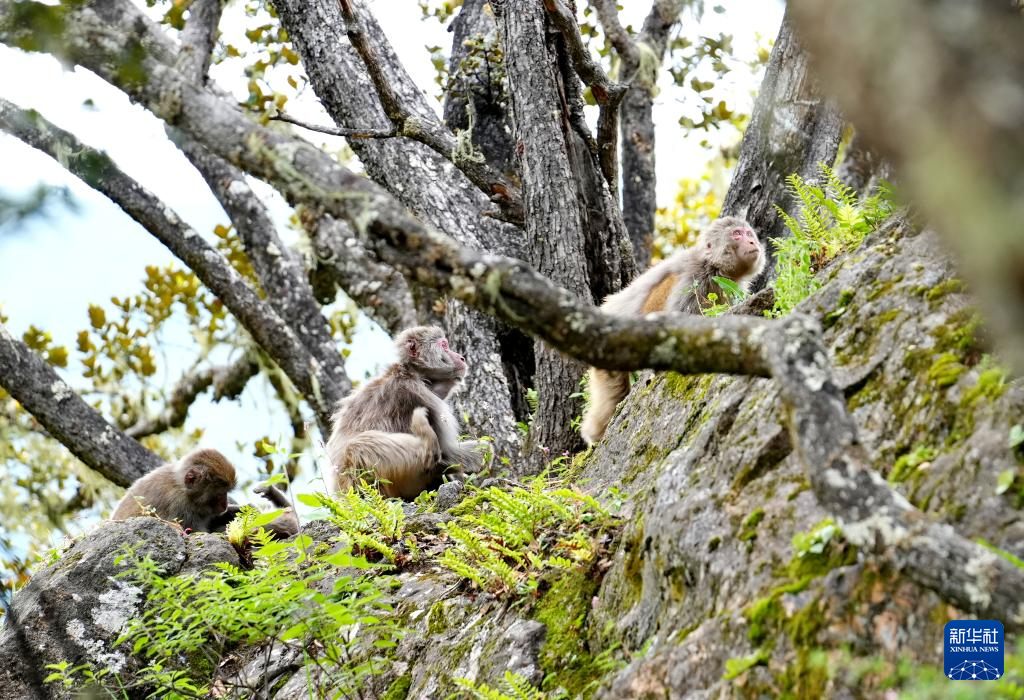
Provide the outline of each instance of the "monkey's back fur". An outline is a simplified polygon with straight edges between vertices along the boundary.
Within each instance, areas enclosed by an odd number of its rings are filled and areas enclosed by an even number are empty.
[[[333,420],[334,427],[326,448],[330,464],[324,475],[329,491],[344,489],[363,477],[372,482],[375,474],[381,493],[409,500],[439,482],[442,474],[451,465],[470,465],[475,457],[467,445],[458,441],[458,426],[451,409],[416,372],[398,362],[341,402]]]
[[[744,292],[763,269],[764,257],[762,249],[756,260],[749,261],[745,258],[753,249],[740,253],[737,244],[729,242],[729,230],[738,227],[750,228],[744,220],[732,216],[715,221],[702,235],[694,247],[679,250],[647,270],[621,291],[608,297],[600,307],[604,312],[633,317],[661,311],[675,311],[697,314],[710,303],[709,295],[714,293],[720,301],[726,298],[715,277],[731,278]],[[590,368],[588,385],[590,402],[581,425],[581,435],[588,444],[592,445],[601,439],[618,405],[630,390],[629,373]]]

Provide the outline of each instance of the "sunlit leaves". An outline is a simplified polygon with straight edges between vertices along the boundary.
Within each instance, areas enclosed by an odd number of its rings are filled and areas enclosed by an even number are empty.
[[[62,368],[67,367],[68,351],[64,346],[54,345],[50,333],[31,324],[23,335],[22,340],[29,348],[44,356],[49,364]]]

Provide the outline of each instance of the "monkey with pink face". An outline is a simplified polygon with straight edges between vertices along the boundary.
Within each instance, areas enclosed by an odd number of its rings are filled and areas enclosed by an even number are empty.
[[[623,290],[608,297],[600,308],[612,314],[635,317],[659,311],[681,311],[687,313],[699,313],[710,304],[708,297],[713,293],[725,300],[725,294],[714,278],[719,277],[731,280],[745,291],[763,270],[765,262],[763,246],[754,230],[745,220],[735,217],[725,217],[715,221],[702,233],[693,247],[682,249],[648,269]],[[629,391],[630,385],[629,373],[591,368],[589,375],[590,402],[581,426],[581,435],[590,446],[601,440],[616,408]]]
[[[383,495],[411,500],[423,491],[438,486],[443,475],[477,467],[479,441],[459,441],[459,423],[446,400],[468,371],[465,359],[451,349],[441,328],[420,326],[404,330],[395,340],[399,359],[377,377],[340,402],[327,445],[330,466],[324,473],[329,492],[346,489],[362,478],[376,485]]]

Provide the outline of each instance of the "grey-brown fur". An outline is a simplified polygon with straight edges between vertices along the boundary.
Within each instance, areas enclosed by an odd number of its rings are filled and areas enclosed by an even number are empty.
[[[466,364],[462,357],[449,349],[442,329],[435,327],[416,327],[402,332],[395,340],[400,358],[380,375],[343,400],[333,418],[333,430],[326,447],[331,466],[324,475],[330,492],[345,488],[359,477],[374,476],[383,494],[409,499],[438,482],[449,468],[472,467],[477,464],[476,441],[459,441],[459,424],[445,400],[466,374]]]
[[[219,451],[211,449],[197,449],[175,462],[158,467],[133,483],[115,509],[111,519],[120,520],[142,515],[152,514],[165,520],[179,522],[183,528],[209,532],[213,531],[221,521],[221,517],[229,508],[227,493],[235,486],[236,478],[234,467]]]
[[[725,217],[715,221],[704,231],[693,247],[680,250],[648,269],[623,290],[607,298],[601,308],[606,312],[619,315],[635,316],[658,311],[679,311],[687,313],[699,313],[709,305],[708,294],[716,293],[719,301],[727,298],[713,277],[730,278],[745,291],[764,268],[765,258],[762,246],[747,221],[736,217]],[[607,371],[591,368],[589,376],[590,402],[581,426],[581,435],[588,444],[594,444],[602,438],[617,406],[629,391],[629,373]],[[747,230],[739,238],[732,238],[736,230]]]

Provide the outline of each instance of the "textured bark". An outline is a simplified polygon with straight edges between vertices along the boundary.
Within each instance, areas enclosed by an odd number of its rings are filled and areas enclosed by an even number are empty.
[[[900,182],[955,249],[996,336],[1003,355],[1020,373],[1024,368],[1024,238],[1020,234],[1024,200],[1024,99],[1021,95],[1021,77],[1024,73],[1024,18],[1010,3],[986,0],[966,0],[956,3],[909,0],[893,3],[879,1],[819,3],[803,1],[792,3],[791,11],[822,75],[822,84],[832,92],[869,143],[892,161]]]
[[[515,222],[521,222],[523,213],[520,193],[517,186],[502,173],[494,169],[486,159],[461,147],[447,127],[438,120],[432,112],[414,111],[392,86],[392,80],[385,68],[384,59],[387,53],[379,51],[376,42],[369,37],[357,12],[355,0],[339,0],[344,25],[351,46],[355,49],[371,81],[385,115],[392,123],[397,135],[408,137],[426,145],[438,154],[449,159],[482,191],[500,208],[500,217]]]
[[[370,255],[348,224],[325,215],[318,218],[302,217],[316,257],[315,277],[323,288],[320,292],[326,304],[334,300],[336,287],[340,287],[364,312],[390,334],[394,335],[403,329],[417,324],[415,305],[406,281],[397,271],[381,263]]]
[[[23,110],[8,102],[0,99],[0,127],[34,147],[61,161],[68,170],[115,202],[196,273],[197,277],[220,298],[239,322],[278,364],[311,405],[325,434],[329,431],[332,409],[344,394],[343,387],[336,382],[302,344],[284,321],[266,305],[219,253],[156,197],[122,172],[106,154],[87,147],[71,135],[34,113]]]
[[[205,82],[218,32],[218,27],[225,0],[194,0],[189,7],[189,16],[185,27],[181,34],[181,53],[177,64],[180,71],[186,76],[199,83]]]
[[[622,215],[630,236],[637,270],[646,268],[650,260],[657,207],[655,133],[653,102],[658,70],[664,58],[669,34],[678,21],[685,3],[678,0],[655,0],[644,22],[640,35],[634,40],[620,23],[616,0],[594,0],[592,4],[606,34],[622,61],[619,75],[630,85],[621,105]],[[648,71],[640,71],[642,50],[648,52],[648,61],[655,61]]]
[[[474,40],[492,43],[498,48],[497,26],[488,7],[490,0],[465,0],[451,24],[453,38],[449,69],[452,79],[447,91],[443,114],[445,123],[452,129],[469,130],[469,111],[473,111],[474,121],[471,135],[473,144],[493,165],[509,175],[515,174],[514,156],[513,127],[509,118],[506,84],[492,73],[487,62],[471,72],[462,65],[468,54],[467,41]]]
[[[529,260],[539,272],[585,301],[591,299],[585,251],[584,217],[581,208],[581,195],[570,162],[572,132],[567,113],[555,106],[563,103],[564,87],[561,83],[555,48],[547,31],[547,18],[542,5],[528,0],[508,0],[496,4],[515,123],[519,164],[523,187]],[[577,391],[583,368],[578,362],[564,357],[541,342],[535,345],[536,369],[534,386],[538,394],[538,404],[529,435],[530,448],[558,454],[580,448],[580,438],[567,428],[580,408],[566,397]]]
[[[4,326],[0,324],[0,385],[26,409],[52,436],[63,444],[84,463],[118,485],[127,486],[152,469],[161,465],[164,460],[110,424],[59,377],[57,373],[27,346],[13,337]]]
[[[774,45],[753,113],[742,142],[738,164],[723,204],[722,216],[741,216],[751,223],[763,241],[786,235],[785,227],[775,208],[776,204],[792,214],[796,204],[786,191],[785,178],[795,172],[808,181],[818,181],[820,162],[832,166],[843,130],[843,120],[837,109],[821,97],[809,63],[809,57],[797,40],[787,12]],[[774,279],[774,252],[769,245],[768,262],[760,279],[754,282],[752,289],[760,289]]]
[[[418,216],[467,245],[519,257],[522,249],[522,229],[483,215],[495,207],[457,168],[444,158],[420,143],[402,139],[352,140],[350,144],[372,179],[386,188]],[[344,28],[338,4],[332,0],[278,0],[274,3],[307,71],[317,95],[337,126],[352,128],[382,128],[389,124],[361,58],[348,42],[342,40]],[[482,354],[465,353],[470,367],[464,390],[454,398],[458,412],[468,412],[480,418],[482,432],[496,437],[510,435],[515,423],[507,377],[485,371],[494,355],[500,355],[497,324],[454,301],[445,306],[444,325],[450,335],[471,333],[454,341]],[[368,11],[360,10],[362,29],[376,48],[384,73],[397,96],[413,113],[425,119],[435,119],[418,88],[400,64],[384,34]],[[502,440],[495,446],[502,454],[517,453],[519,444]],[[434,306],[434,297],[416,292],[417,297],[426,297],[425,306]]]

